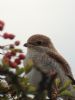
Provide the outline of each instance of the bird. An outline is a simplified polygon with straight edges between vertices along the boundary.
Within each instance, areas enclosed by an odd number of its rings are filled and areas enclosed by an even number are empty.
[[[61,81],[61,82],[63,86],[67,79],[68,80],[72,80],[73,85],[75,82],[74,77],[72,73],[71,68],[67,61],[65,59],[58,51],[55,47],[53,43],[49,37],[41,34],[36,34],[34,35],[33,35],[30,37],[29,38],[27,41],[28,42],[23,45],[26,47],[27,47],[27,52],[26,57],[24,61],[24,66],[26,66],[28,59],[32,59],[34,64],[32,69],[27,75],[28,79],[29,77],[29,82],[35,86],[38,87],[39,84],[42,79],[42,76],[40,71],[38,70],[37,69],[37,68],[42,70],[42,72],[47,72],[48,74],[50,69],[55,69],[56,73],[57,73],[57,77],[59,77]],[[72,85],[69,86],[71,87],[69,87],[72,92],[73,90]],[[74,94],[75,96],[75,93]]]

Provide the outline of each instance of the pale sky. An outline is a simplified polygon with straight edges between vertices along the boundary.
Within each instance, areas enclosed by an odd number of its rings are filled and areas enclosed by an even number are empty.
[[[74,75],[75,76],[75,42],[75,0],[0,0],[0,19],[4,20],[6,24],[5,28],[3,32],[5,32],[5,31],[14,33],[16,35],[16,39],[18,39],[22,42],[22,46],[25,43],[28,38],[29,37],[34,34],[43,34],[49,36],[52,40],[54,44],[59,51],[67,60],[71,67]],[[7,44],[5,43],[10,43],[10,41],[1,39],[1,43]],[[26,48],[22,48],[24,49],[25,52],[26,50]]]

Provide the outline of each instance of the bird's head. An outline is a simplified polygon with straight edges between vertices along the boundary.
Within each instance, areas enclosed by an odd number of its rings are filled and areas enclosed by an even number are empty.
[[[36,34],[37,35],[33,35],[26,41],[28,42],[24,44],[24,46],[30,49],[30,48],[34,49],[39,48],[45,48],[54,49],[53,43],[51,41],[49,37],[48,39],[48,37],[44,35]]]

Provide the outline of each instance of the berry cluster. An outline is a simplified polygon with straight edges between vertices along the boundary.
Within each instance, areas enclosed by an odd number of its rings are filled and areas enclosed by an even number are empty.
[[[0,46],[0,49],[5,50],[6,50],[6,53],[3,54],[3,63],[6,64],[12,68],[15,68],[19,66],[17,65],[20,65],[22,60],[26,59],[25,58],[25,55],[23,53],[21,49],[15,49],[17,48],[15,47],[20,45],[20,41],[19,40],[15,41],[13,44],[9,44],[9,45],[8,44],[3,46]],[[11,40],[15,38],[15,35],[14,35],[10,33],[6,32],[2,35],[0,35],[2,37],[4,38],[2,39],[10,39]],[[4,27],[4,25],[5,25],[3,21],[0,20],[0,31],[2,31]],[[7,47],[8,45],[8,49],[4,49],[6,48],[6,45]],[[13,58],[13,62],[12,60]]]
[[[6,59],[8,60],[8,65],[13,68],[15,68],[22,63],[20,62],[25,59],[25,55],[23,53],[21,49],[16,49],[15,45],[16,46],[19,46],[20,44],[20,40],[19,42],[18,40],[14,42],[14,44],[7,45],[3,46],[1,46],[1,49],[3,49],[7,46],[8,46],[8,50],[6,49],[7,50],[3,57],[4,61],[5,64],[6,62],[5,58]],[[10,60],[13,59],[15,61]]]
[[[14,61],[10,60],[14,57],[15,57],[18,52],[14,51],[15,52],[10,51],[12,52],[8,52],[4,55],[3,59],[7,59],[8,61],[8,65],[12,68],[17,68],[19,64],[20,66],[21,62],[21,61],[25,59],[25,55],[21,53],[19,54],[17,58],[14,59]],[[5,61],[5,63],[6,63],[6,62]]]
[[[14,39],[15,37],[16,36],[10,33],[6,33],[8,32],[5,33],[1,36],[5,39]]]

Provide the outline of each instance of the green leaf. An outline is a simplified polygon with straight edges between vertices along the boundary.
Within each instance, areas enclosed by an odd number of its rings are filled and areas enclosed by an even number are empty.
[[[36,87],[35,87],[32,85],[28,85],[27,93],[28,91],[28,93],[32,93],[36,91]]]
[[[16,74],[19,75],[23,73],[24,71],[26,74],[29,73],[31,71],[33,64],[32,60],[30,58],[27,62],[26,66],[25,66],[21,68],[16,68]]]
[[[27,62],[27,63],[25,67],[25,72],[26,74],[30,72],[33,66],[33,62],[30,58]]]
[[[70,91],[66,90],[64,92],[63,90],[60,94],[60,96],[69,96],[73,97],[72,93]]]
[[[75,85],[73,85],[74,91],[75,89]]]
[[[60,84],[60,79],[56,78],[58,79],[55,79],[55,83],[58,88]]]
[[[20,79],[20,83],[24,86],[26,87],[27,86],[29,82],[28,83],[28,78],[26,77],[21,77]]]
[[[25,73],[25,68],[16,68],[16,74],[19,75],[23,73],[24,71]]]
[[[67,80],[64,84],[60,89],[60,92],[64,91],[72,82],[71,80]]]

